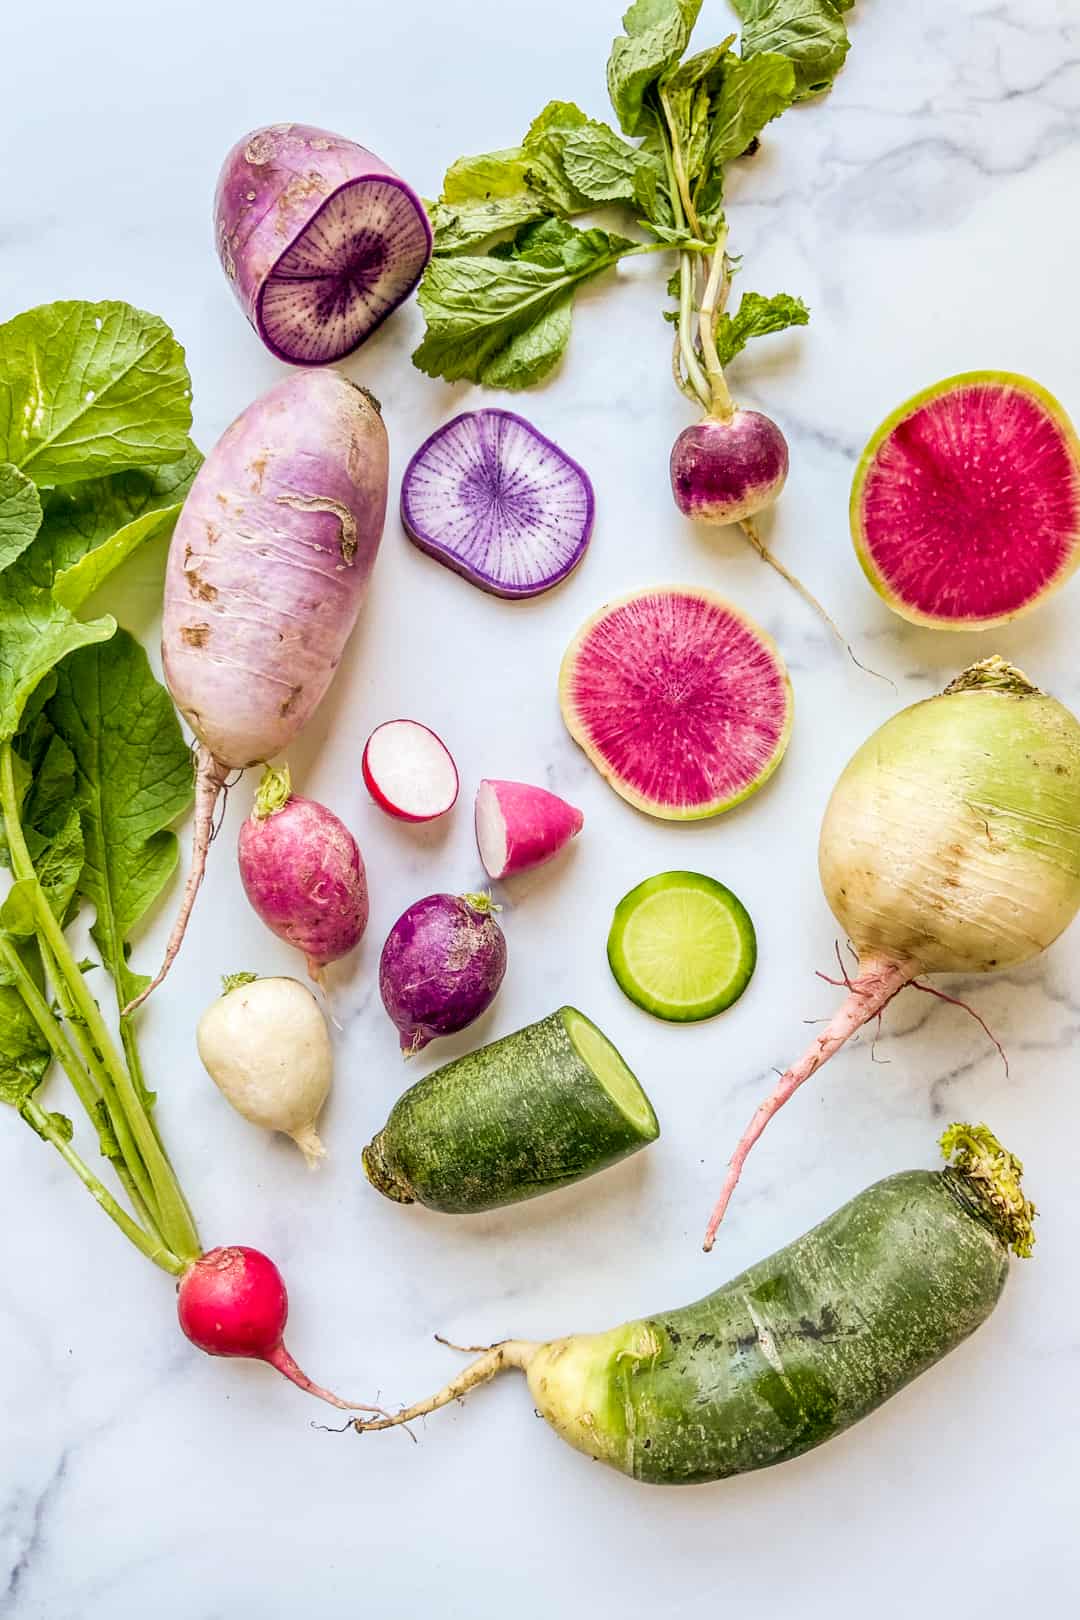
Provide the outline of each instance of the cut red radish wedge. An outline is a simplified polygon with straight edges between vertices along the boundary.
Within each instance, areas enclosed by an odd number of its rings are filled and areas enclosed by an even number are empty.
[[[569,731],[610,786],[636,808],[668,821],[699,819],[722,813],[755,792],[776,769],[786,748],[792,723],[792,692],[786,669],[775,643],[752,620],[714,592],[691,587],[663,586],[636,591],[605,606],[581,628],[565,655],[560,674],[560,705]]]
[[[447,813],[456,801],[459,789],[458,773],[452,757],[440,738],[426,726],[407,718],[384,723],[373,731],[364,749],[362,767],[364,781],[373,799],[388,814],[398,819],[416,823],[431,821]]]
[[[1069,578],[1080,562],[1080,442],[1065,412],[1055,399],[1028,377],[988,370],[959,375],[933,385],[894,411],[871,437],[856,471],[851,498],[851,527],[858,558],[873,587],[892,609],[912,623],[971,630],[1002,624],[1030,609]]]
[[[475,806],[475,825],[478,849],[486,872],[494,881],[533,869],[550,861],[581,831],[584,819],[582,812],[547,790],[522,783],[485,779],[479,786]]]
[[[401,516],[407,535],[421,549],[484,590],[508,598],[530,597],[548,590],[565,578],[581,560],[590,538],[594,519],[594,494],[590,480],[582,468],[521,416],[502,409],[485,409],[460,415],[428,437],[409,463],[402,483]]]
[[[215,236],[222,265],[249,320],[270,349],[287,363],[313,365],[335,361],[354,351],[413,290],[431,254],[432,234],[425,210],[416,194],[381,160],[353,142],[310,125],[280,124],[254,131],[236,144],[225,160],[215,197]]]

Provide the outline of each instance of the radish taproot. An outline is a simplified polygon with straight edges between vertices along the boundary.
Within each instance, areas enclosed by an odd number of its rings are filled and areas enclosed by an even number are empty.
[[[1080,563],[1080,440],[1061,405],[1027,377],[987,370],[950,377],[921,392],[894,411],[870,438],[854,476],[850,507],[852,535],[859,561],[875,590],[894,611],[914,623],[949,629],[975,630],[1000,625],[1030,610],[1069,579]]]
[[[433,894],[414,903],[397,919],[384,944],[379,965],[379,988],[385,1009],[398,1030],[403,1055],[410,1058],[436,1038],[460,1032],[484,1013],[495,998],[505,973],[507,961],[506,941],[494,915],[497,909],[487,894]]]
[[[266,768],[249,817],[241,825],[238,842],[238,862],[244,890],[254,910],[272,932],[304,953],[312,980],[319,981],[323,968],[349,954],[361,940],[370,915],[365,866],[355,839],[343,822],[325,805],[292,793],[288,766]]]
[[[165,678],[177,706],[198,738],[196,805],[192,861],[181,905],[160,971],[133,1007],[161,983],[177,953],[204,873],[216,803],[230,772],[267,760],[285,749],[306,723],[326,693],[357,617],[380,542],[387,504],[388,442],[380,411],[373,397],[332,370],[294,374],[271,388],[237,418],[204,462],[187,497],[171,542],[166,575],[162,644]]]
[[[869,1414],[949,1353],[989,1318],[1008,1278],[1010,1251],[1025,1257],[1032,1251],[1034,1209],[1021,1188],[1022,1165],[982,1126],[953,1125],[942,1137],[943,1152],[954,1161],[940,1172],[917,1170],[896,1174],[869,1187],[809,1232],[691,1306],[627,1323],[608,1332],[575,1334],[542,1344],[512,1339],[492,1346],[436,1395],[387,1418],[354,1421],[358,1433],[408,1423],[454,1401],[508,1367],[525,1372],[534,1406],[560,1437],[585,1454],[645,1483],[675,1485],[714,1481],[787,1461],[827,1441]]]
[[[500,597],[519,598],[537,595],[560,583],[581,561],[592,533],[595,505],[592,483],[580,465],[517,413],[491,408],[461,414],[431,435],[411,458],[402,482],[401,517],[407,535],[419,548],[482,589]]]
[[[669,585],[638,590],[607,604],[582,626],[565,655],[559,677],[560,706],[569,732],[612,788],[633,806],[661,819],[689,820],[715,816],[743,801],[765,783],[783,758],[792,724],[792,692],[786,669],[775,643],[752,620],[712,590]]]
[[[291,1136],[312,1168],[326,1153],[315,1127],[328,1094],[332,1075],[333,1053],[325,1019],[312,993],[295,979],[240,973],[225,978],[222,995],[202,1014],[195,1033],[199,1055],[211,1079],[236,1111],[253,1124]]]
[[[295,365],[321,365],[341,359],[361,344],[413,291],[431,254],[432,236],[426,212],[414,191],[375,155],[350,140],[309,125],[285,123],[258,129],[241,138],[225,158],[215,194],[215,238],[220,260],[245,315],[268,348],[281,359]]]
[[[481,860],[489,877],[496,881],[531,870],[552,860],[582,829],[584,818],[581,811],[545,789],[518,782],[485,779],[479,784],[475,804],[475,832]]]
[[[833,789],[819,836],[819,870],[825,897],[859,957],[842,1006],[759,1106],[736,1148],[704,1241],[709,1250],[749,1152],[775,1113],[852,1035],[878,1015],[897,993],[924,973],[980,973],[1012,968],[1038,955],[1062,933],[1080,909],[1080,721],[1001,658],[991,657],[968,668],[939,695],[910,706],[882,725],[854,755]]]
[[[447,814],[456,802],[459,790],[459,778],[455,763],[445,744],[431,729],[413,720],[399,719],[379,725],[369,736],[362,755],[362,774],[367,789],[378,806],[395,819],[416,823],[426,823]]]
[[[654,1111],[641,1086],[611,1042],[579,1010],[566,1006],[540,1021],[455,1060],[422,1079],[397,1101],[385,1125],[363,1152],[364,1171],[375,1188],[395,1202],[420,1204],[445,1213],[474,1213],[526,1200],[594,1174],[648,1145],[660,1134]]]

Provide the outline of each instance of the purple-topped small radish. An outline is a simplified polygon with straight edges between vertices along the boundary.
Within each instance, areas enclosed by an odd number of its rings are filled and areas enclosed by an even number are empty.
[[[240,827],[238,854],[241,879],[250,903],[271,931],[304,953],[312,979],[318,982],[324,967],[348,954],[359,942],[367,926],[369,907],[365,867],[354,837],[336,815],[325,806],[292,793],[288,767],[266,769],[251,814]]]
[[[673,495],[681,513],[695,521],[715,525],[738,523],[773,505],[785,485],[789,464],[788,445],[781,431],[771,419],[758,411],[735,409],[729,417],[709,416],[680,433],[671,452],[670,470]]]
[[[274,355],[294,365],[320,365],[338,360],[356,349],[413,291],[431,254],[432,234],[425,210],[414,191],[378,157],[348,139],[309,125],[284,123],[261,128],[240,139],[225,159],[215,195],[215,241],[223,268],[249,321]]]
[[[413,903],[394,924],[381,953],[379,979],[382,1002],[399,1032],[402,1052],[408,1058],[426,1047],[432,1039],[453,1034],[467,1027],[489,1007],[502,983],[507,961],[506,941],[494,915],[496,908],[487,894],[433,894]]]
[[[399,719],[379,725],[369,737],[362,756],[362,775],[372,798],[384,812],[396,819],[414,823],[429,822],[447,814],[456,802],[459,789],[458,771],[450,753],[440,738],[429,728],[413,720]]]
[[[530,597],[550,590],[579,564],[592,533],[595,504],[592,484],[581,466],[521,416],[499,408],[462,413],[430,436],[412,457],[402,482],[401,513],[407,536],[422,550],[489,593],[508,598]]]

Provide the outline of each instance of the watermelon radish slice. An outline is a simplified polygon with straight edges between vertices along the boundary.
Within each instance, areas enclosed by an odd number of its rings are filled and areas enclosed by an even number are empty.
[[[636,591],[606,605],[581,628],[564,656],[559,683],[561,710],[569,732],[612,788],[635,807],[664,820],[692,820],[718,815],[754,793],[776,769],[788,744],[793,713],[791,685],[782,659],[772,639],[749,618],[716,593],[694,587],[660,586]]]
[[[892,413],[870,439],[856,470],[850,508],[852,534],[859,560],[872,585],[892,609],[913,623],[972,631],[1001,624],[1029,610],[1068,579],[1080,562],[1080,442],[1060,403],[1028,377],[989,370],[947,378],[920,393]]]
[[[592,533],[595,506],[592,484],[582,468],[520,415],[504,410],[491,408],[461,414],[429,437],[410,460],[402,483],[401,516],[407,535],[421,549],[484,590],[505,598],[531,597],[554,587],[580,563]]]

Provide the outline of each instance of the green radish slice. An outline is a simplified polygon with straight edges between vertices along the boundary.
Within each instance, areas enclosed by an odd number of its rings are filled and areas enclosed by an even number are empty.
[[[913,623],[972,631],[1002,624],[1031,609],[1069,578],[1080,562],[1080,441],[1061,404],[1031,379],[1006,372],[984,371],[953,376],[925,389],[894,411],[872,436],[856,469],[850,503],[851,530],[859,561],[875,590],[895,612]]]
[[[732,1005],[747,987],[757,962],[756,934],[749,914],[736,896],[722,884],[704,874],[672,870],[647,879],[629,892],[616,908],[607,946],[608,960],[615,979],[629,999],[656,1017],[674,1022],[695,1022],[710,1018]]]
[[[567,729],[614,791],[640,810],[665,820],[701,820],[729,809],[756,791],[776,769],[787,747],[793,716],[792,692],[785,665],[773,641],[753,620],[711,590],[680,586],[658,586],[636,591],[607,604],[581,627],[563,658],[559,681],[560,706]]]

